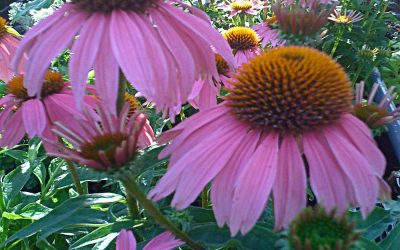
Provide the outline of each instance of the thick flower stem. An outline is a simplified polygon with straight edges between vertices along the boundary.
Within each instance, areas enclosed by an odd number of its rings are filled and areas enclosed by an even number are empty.
[[[127,195],[126,200],[127,200],[127,204],[130,216],[133,219],[139,219],[140,217],[140,212],[138,208],[136,200],[130,195]]]
[[[179,229],[168,220],[149,199],[147,199],[146,195],[143,193],[131,174],[125,171],[120,177],[120,181],[121,180],[126,190],[127,194],[138,201],[143,207],[155,220],[158,224],[162,226],[167,230],[174,234],[175,236],[183,241],[190,247],[195,250],[203,249],[201,246],[189,238],[184,232]]]
[[[68,160],[66,160],[67,165],[73,179],[74,183],[74,184],[79,195],[83,195],[84,194],[83,189],[81,185],[80,180],[75,167],[74,167],[73,163]]]

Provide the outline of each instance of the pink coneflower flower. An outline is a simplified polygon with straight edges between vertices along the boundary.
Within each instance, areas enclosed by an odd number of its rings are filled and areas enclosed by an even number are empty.
[[[72,44],[69,68],[71,81],[78,105],[82,102],[82,98],[89,70],[94,67],[95,75],[95,84],[101,99],[106,103],[111,112],[116,113],[116,104],[120,72],[122,72],[130,83],[147,98],[155,101],[158,111],[162,110],[166,113],[174,114],[187,99],[191,92],[195,80],[216,72],[214,61],[214,53],[220,53],[228,62],[233,64],[233,58],[228,45],[220,35],[211,25],[207,15],[199,10],[186,5],[177,0],[151,0],[145,1],[129,0],[125,1],[91,0],[74,0],[64,5],[51,16],[41,21],[28,32],[22,41],[13,60],[14,70],[25,52],[29,58],[26,68],[26,77],[25,84],[30,96],[39,94],[43,77],[51,60]],[[171,4],[177,3],[190,11],[189,13]]]
[[[228,87],[232,87],[228,82],[231,76],[230,76],[233,70],[228,64],[220,55],[216,54],[215,56],[215,60],[217,68],[218,75],[213,76],[208,78],[196,81],[190,97],[189,98],[189,102],[193,107],[201,110],[209,108],[214,106],[217,104],[217,100],[216,96],[218,96],[220,91],[220,87],[223,86]]]
[[[288,34],[296,35],[301,36],[305,36],[313,34],[319,31],[324,25],[329,17],[330,13],[332,13],[335,6],[325,3],[327,1],[311,0],[306,2],[306,4],[301,4],[297,6],[293,3],[288,3],[288,5],[283,4],[278,1],[277,3],[272,6],[273,11],[276,17],[278,26],[280,30]]]
[[[225,10],[226,11],[230,11],[230,17],[232,17],[238,14],[242,14],[257,15],[259,11],[263,8],[263,4],[260,2],[262,1],[254,0],[247,1],[243,0],[236,0],[238,1],[232,0],[234,1],[229,1],[229,3],[223,2],[223,3],[219,5],[219,9]]]
[[[69,83],[65,83],[61,74],[49,71],[45,77],[41,92],[41,98],[29,96],[23,85],[24,76],[20,75],[15,77],[7,83],[7,89],[8,94],[0,100],[0,104],[4,109],[0,114],[0,129],[2,134],[2,138],[0,142],[0,146],[15,146],[26,134],[31,138],[35,136],[46,136],[52,138],[57,137],[51,132],[50,128],[55,121],[60,121],[71,126],[74,124],[73,119],[74,116],[81,116],[80,112],[74,107],[74,100]],[[91,96],[85,95],[84,103],[85,107],[95,107],[97,101]]]
[[[142,250],[169,250],[183,245],[184,243],[181,241],[176,239],[172,234],[168,232],[164,232],[153,239],[144,246]],[[137,246],[136,240],[132,232],[122,229],[119,234],[116,241],[116,250],[136,250],[136,244]]]
[[[154,136],[153,132],[145,116],[137,112],[129,117],[131,107],[127,102],[118,116],[115,115],[100,106],[96,112],[91,112],[91,110],[85,110],[84,115],[86,119],[76,119],[75,127],[61,122],[56,122],[52,130],[57,135],[67,140],[75,149],[68,148],[58,140],[46,140],[50,143],[54,145],[57,150],[48,152],[49,155],[64,158],[98,170],[113,170],[121,168],[127,163],[134,158],[138,149],[148,146],[152,143]]]
[[[328,210],[336,209],[340,215],[347,209],[349,204],[360,207],[364,217],[374,207],[381,188],[386,192],[388,187],[381,178],[385,167],[385,158],[376,145],[368,128],[365,124],[349,113],[352,99],[351,85],[345,72],[332,58],[314,49],[294,46],[270,49],[241,67],[231,83],[235,86],[224,102],[213,108],[202,111],[184,121],[173,129],[167,132],[159,139],[159,143],[172,142],[160,154],[161,158],[170,156],[169,169],[148,196],[158,201],[175,191],[171,205],[179,210],[189,206],[208,183],[211,182],[211,197],[218,226],[229,224],[232,235],[249,232],[263,212],[269,196],[273,193],[276,230],[286,225],[306,206],[307,196],[307,178],[318,201]],[[302,158],[307,159],[307,166]]]
[[[16,50],[17,47],[19,43],[19,39],[15,36],[11,34],[8,32],[7,21],[4,19],[0,17],[0,80],[6,82],[8,82],[13,76],[14,75],[11,69],[11,59]]]
[[[276,23],[276,16],[274,16],[267,18],[266,21],[257,25],[253,26],[253,28],[261,39],[262,41],[262,47],[265,48],[269,43],[271,47],[274,47],[282,45],[286,42],[279,36],[279,31],[276,27],[272,26]]]
[[[253,29],[245,27],[233,27],[223,32],[223,36],[228,42],[233,51],[234,56],[238,67],[243,63],[247,62],[251,58],[259,54],[260,52],[259,43],[259,39],[256,32]]]
[[[373,85],[367,100],[366,99],[365,103],[363,98],[364,94],[365,83],[361,82],[356,84],[356,88],[355,103],[353,106],[353,111],[355,115],[361,120],[365,122],[370,128],[376,128],[381,126],[386,125],[392,122],[400,119],[400,108],[398,108],[393,111],[387,111],[391,103],[396,97],[396,93],[394,93],[395,87],[393,86],[389,89],[385,96],[381,99],[379,103],[373,103],[375,97],[379,86],[377,83],[373,84]]]

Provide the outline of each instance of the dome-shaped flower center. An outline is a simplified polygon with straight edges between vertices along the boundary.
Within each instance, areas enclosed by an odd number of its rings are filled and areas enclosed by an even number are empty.
[[[243,11],[250,10],[253,6],[252,2],[250,1],[235,1],[230,3],[230,7],[234,10],[239,11]]]
[[[61,92],[65,86],[62,75],[56,72],[48,71],[45,77],[44,82],[42,89],[41,96],[44,97],[53,94]],[[23,75],[18,75],[9,81],[7,85],[7,93],[13,95],[17,98],[22,100],[26,100],[31,98],[27,93],[26,89],[23,85],[24,78]]]
[[[235,53],[238,52],[236,51],[253,49],[257,47],[259,42],[259,39],[256,33],[253,29],[245,27],[234,27],[229,29],[223,33],[224,38],[227,40],[230,46],[234,51]]]
[[[7,28],[6,29],[7,22],[4,18],[0,17],[0,38],[6,34]]]
[[[116,150],[123,142],[127,140],[127,135],[120,133],[113,134],[108,134],[100,135],[91,139],[92,140],[83,144],[80,149],[80,155],[84,158],[93,160],[98,162],[102,161],[99,155],[100,152],[104,152],[104,153],[107,158],[112,164],[116,164]]]
[[[222,56],[218,54],[215,54],[215,58],[217,69],[219,75],[224,75],[226,76],[230,70],[230,68],[228,64]]]
[[[300,214],[291,224],[289,237],[290,243],[294,249],[308,249],[312,250],[327,249],[350,249],[351,245],[358,239],[359,235],[353,232],[353,225],[347,222],[346,217],[336,218],[333,213],[327,214],[320,208],[310,209],[312,208],[308,208]]]
[[[351,16],[341,15],[337,17],[337,23],[347,24],[352,22],[352,20],[353,20]]]
[[[130,107],[127,118],[129,119],[138,109],[141,105],[139,101],[132,95],[127,92],[125,92],[125,102],[129,103],[129,107]]]
[[[147,9],[155,6],[159,0],[71,0],[79,9],[89,12],[101,12],[107,14],[111,12],[116,9],[129,10],[140,12],[145,12]]]
[[[277,18],[274,14],[274,16],[267,18],[266,21],[269,25],[271,25],[277,22]]]
[[[239,119],[250,123],[254,127],[260,127],[264,129],[273,129],[289,133],[298,133],[330,124],[335,121],[344,113],[350,111],[352,93],[348,77],[340,65],[327,55],[317,50],[305,47],[292,46],[272,49],[250,60],[249,64],[244,64],[232,78],[236,79],[231,83],[235,87],[227,97],[228,101],[227,105],[231,107],[233,112]]]

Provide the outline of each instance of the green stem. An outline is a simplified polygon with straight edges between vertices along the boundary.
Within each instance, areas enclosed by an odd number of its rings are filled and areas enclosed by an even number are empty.
[[[243,13],[239,15],[240,17],[240,25],[244,27],[246,24],[246,14]]]
[[[364,62],[359,64],[358,65],[358,66],[355,74],[351,82],[352,82],[352,84],[353,86],[356,82],[361,72],[364,67],[365,63]]]
[[[201,10],[204,10],[204,6],[202,0],[198,0],[198,5]]]
[[[334,43],[333,47],[331,51],[330,56],[333,57],[336,51],[342,37],[344,33],[344,29],[340,24],[339,29],[339,30]]]
[[[204,249],[201,246],[189,238],[186,233],[185,233],[179,229],[168,220],[149,199],[147,199],[146,195],[142,192],[140,188],[137,184],[134,177],[128,171],[124,171],[119,177],[123,184],[126,190],[127,194],[131,196],[139,202],[143,207],[156,221],[160,225],[164,227],[164,228],[172,233],[178,238],[185,242],[190,247],[195,250]]]
[[[140,213],[136,200],[134,199],[129,195],[126,196],[126,197],[129,213],[132,219],[139,219],[140,217]]]
[[[66,160],[67,165],[73,179],[74,183],[74,184],[79,195],[83,195],[84,193],[81,185],[80,180],[75,167],[74,167],[73,163],[68,160]]]
[[[117,107],[117,113],[119,114],[123,107],[125,103],[125,95],[127,83],[127,79],[126,78],[122,72],[121,70],[120,72],[119,83],[118,90]]]
[[[205,187],[202,192],[201,194],[202,208],[207,208],[208,206],[208,191],[207,187]]]
[[[372,66],[365,76],[364,79],[364,80],[366,83],[369,78],[373,70],[376,66],[377,64],[377,60],[373,62]]]

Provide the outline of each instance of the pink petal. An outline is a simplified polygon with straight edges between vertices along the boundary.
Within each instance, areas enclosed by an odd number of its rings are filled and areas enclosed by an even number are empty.
[[[146,40],[144,35],[138,26],[138,23],[135,23],[131,17],[139,14],[133,13],[129,13],[129,15],[123,11],[113,11],[111,15],[111,25],[110,29],[111,45],[115,57],[122,70],[129,81],[134,85],[136,89],[152,99],[155,95],[158,77],[156,74],[160,71],[164,73],[166,71],[165,66],[165,61],[160,61],[162,68],[156,71],[154,61],[164,57],[158,56],[163,54],[158,43],[158,42],[154,44],[155,46],[152,51],[147,51]],[[141,15],[137,17],[137,21],[144,16]],[[160,54],[154,57],[157,52]]]
[[[143,250],[169,250],[184,245],[184,242],[181,241],[174,238],[176,237],[169,232],[165,232],[161,234],[152,239],[149,243],[144,246]]]
[[[50,62],[65,49],[68,47],[75,35],[79,30],[86,17],[86,13],[76,12],[71,12],[68,16],[61,19],[54,23],[55,24],[39,37],[35,44],[33,44],[31,49],[32,53],[29,54],[29,63],[27,63],[24,81],[25,86],[27,89],[30,96],[40,95],[44,77],[48,69]]]
[[[241,143],[237,149],[237,153],[234,154],[226,165],[212,181],[211,192],[211,199],[213,206],[213,210],[218,224],[221,228],[225,223],[228,223],[231,216],[231,213],[233,200],[235,185],[238,177],[248,161],[254,153],[258,144],[260,136],[259,131],[253,131],[248,133]]]
[[[44,129],[45,129],[46,125],[47,118],[45,109],[44,108],[43,104],[40,100],[36,99],[30,99],[32,100],[25,101],[21,108],[23,117],[23,122],[26,132],[30,138],[32,138],[37,135],[37,136],[41,136]]]
[[[69,68],[70,77],[78,107],[81,108],[82,103],[85,92],[88,74],[92,67],[98,53],[103,54],[107,53],[107,51],[99,50],[103,35],[106,18],[103,14],[94,13],[84,22],[82,29],[78,38],[74,44],[71,51],[72,53]]]
[[[188,29],[192,31],[193,35],[196,35],[198,38],[203,40],[215,48],[216,52],[222,56],[227,62],[229,64],[233,67],[235,66],[233,56],[229,45],[226,40],[222,38],[221,34],[208,23],[203,20],[202,19],[185,12],[174,7],[166,4],[161,7],[169,12],[169,14],[175,17],[175,19]]]
[[[48,29],[54,26],[56,22],[63,18],[66,13],[75,6],[72,4],[65,3],[57,10],[53,14],[46,18],[42,20],[37,24],[28,30],[21,42],[12,61],[12,67],[15,72],[21,73],[19,67],[21,60],[24,55],[24,53],[30,51],[32,47],[40,35]]]
[[[193,91],[199,91],[196,93],[192,93],[193,97],[189,97],[189,103],[194,107],[201,110],[207,109],[213,107],[217,105],[217,96],[219,93],[218,89],[214,84],[213,82],[207,81],[199,80],[195,82]]]
[[[371,166],[378,176],[382,176],[384,173],[386,165],[386,160],[383,154],[376,145],[374,139],[369,136],[370,132],[368,127],[363,123],[358,122],[356,117],[350,116],[352,115],[348,115],[343,119],[342,119],[337,129],[354,145],[367,160]]]
[[[136,250],[136,240],[132,232],[122,229],[119,234],[116,241],[116,250]]]
[[[277,168],[279,143],[279,135],[275,133],[271,133],[267,137],[263,139],[261,143],[245,167],[238,179],[235,190],[233,203],[233,207],[230,219],[230,230],[233,237],[240,230],[243,235],[249,232],[255,224],[263,212],[275,180]]]
[[[325,128],[324,134],[331,149],[341,167],[348,177],[353,185],[355,195],[359,204],[364,211],[363,213],[364,217],[368,211],[372,210],[378,197],[379,187],[374,174],[370,169],[369,163],[365,157],[351,144],[335,130],[331,128]]]
[[[0,141],[0,147],[6,147],[4,146],[12,147],[19,143],[21,141],[25,134],[25,129],[23,125],[22,116],[22,111],[18,110],[10,119],[5,128],[2,130],[3,136]]]
[[[307,188],[307,180],[304,163],[298,148],[296,140],[293,136],[288,135],[284,137],[279,150],[278,164],[275,182],[273,188],[274,205],[275,225],[275,229],[278,230],[283,226],[287,226],[290,221],[294,219],[301,210],[306,206],[307,200],[307,196],[306,192]]]
[[[154,197],[155,200],[161,199],[176,190],[176,192],[171,204],[178,209],[182,209],[188,206],[193,202],[204,187],[222,168],[230,158],[238,143],[245,134],[246,129],[239,123],[230,123],[225,126],[223,131],[229,131],[224,133],[219,133],[217,131],[198,141],[190,140],[193,146],[177,160],[173,162],[170,161],[170,165],[173,165],[167,172],[154,189],[150,192],[149,197]],[[228,148],[223,146],[228,144]]]
[[[105,25],[104,32],[100,46],[100,52],[97,56],[94,67],[95,71],[96,89],[102,101],[112,114],[116,114],[116,112],[119,84],[119,67],[117,62],[113,54],[111,45],[110,32],[110,18],[106,16],[106,21]]]
[[[319,203],[323,205],[329,211],[337,207],[338,214],[344,213],[348,207],[348,204],[355,201],[354,193],[352,185],[340,166],[339,166],[324,137],[318,133],[307,133],[303,135],[303,141],[304,151],[309,165],[310,177],[310,183],[313,191],[317,198]]]

